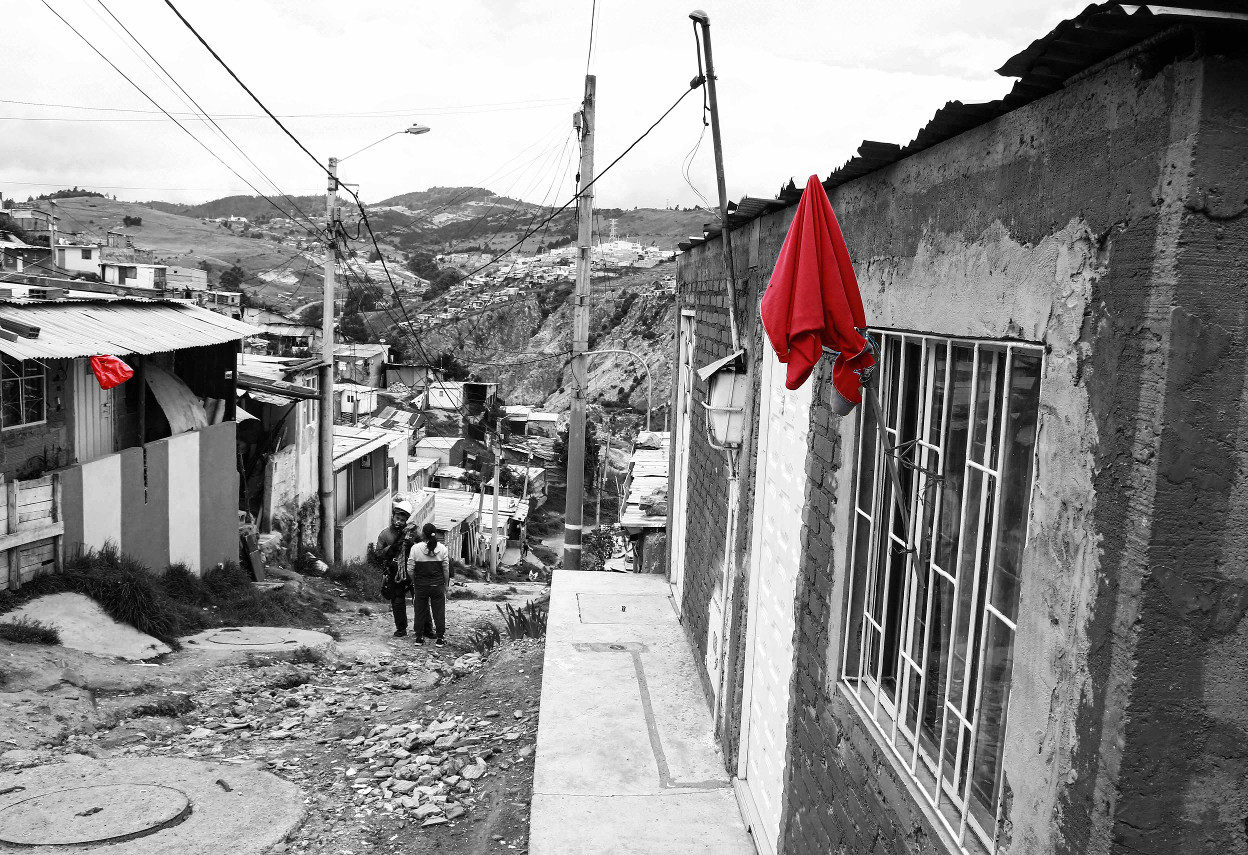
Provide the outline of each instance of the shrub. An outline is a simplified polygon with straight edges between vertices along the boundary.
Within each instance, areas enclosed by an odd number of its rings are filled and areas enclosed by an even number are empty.
[[[543,638],[546,633],[549,603],[545,600],[532,600],[518,609],[508,604],[497,607],[505,622],[509,637],[513,640],[525,638]]]
[[[14,643],[55,645],[60,644],[59,630],[55,627],[24,616],[10,622],[0,623],[0,639]]]
[[[192,711],[196,706],[188,694],[176,694],[163,697],[148,703],[136,707],[130,710],[129,717],[133,718],[146,717],[170,717],[174,718]]]
[[[380,602],[384,600],[381,594],[381,586],[383,579],[383,573],[378,567],[368,561],[355,560],[331,565],[327,575],[329,579],[345,588],[347,598],[357,601]]]
[[[486,657],[492,649],[501,643],[501,634],[497,626],[488,621],[482,621],[475,626],[468,636],[468,644],[472,650],[479,654],[482,658]]]

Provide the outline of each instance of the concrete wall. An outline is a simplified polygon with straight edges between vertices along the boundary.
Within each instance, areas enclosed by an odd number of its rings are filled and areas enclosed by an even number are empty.
[[[318,487],[318,427],[316,422],[307,418],[305,414],[312,406],[310,402],[299,402],[286,422],[286,429],[294,439],[290,444],[270,454],[266,463],[265,488],[267,492],[263,505],[261,524],[267,530],[272,524],[274,517],[283,514],[293,515],[304,502],[316,496]]]
[[[1243,570],[1248,516],[1248,402],[1244,399],[1248,309],[1248,171],[1244,166],[1248,73],[1243,63],[1211,59],[1170,64],[1148,77],[1122,64],[831,194],[859,273],[869,324],[955,336],[1021,339],[1045,344],[1035,490],[1032,494],[1006,737],[1000,853],[1248,852],[1244,832],[1248,731],[1248,577]],[[839,420],[829,412],[830,366],[816,371],[798,592],[783,852],[957,851],[954,844],[837,685],[845,608],[847,527],[858,416]],[[707,599],[723,562],[725,485],[719,457],[704,446],[700,409],[694,406],[684,615],[691,638],[703,654]],[[699,366],[724,353],[721,245],[714,240],[680,259],[680,303],[697,309]],[[757,302],[794,211],[788,209],[758,222],[759,259],[739,302],[752,358],[761,354]],[[742,527],[749,529],[754,451],[751,437],[742,458]],[[738,594],[730,674],[741,680],[740,644],[745,635]],[[748,271],[748,230],[736,233],[738,271]],[[737,567],[748,568],[748,544],[741,530],[733,540]],[[738,720],[731,717],[723,737],[732,768]]]
[[[67,556],[85,548],[98,549],[111,542],[158,573],[171,563],[184,562],[195,572],[238,558],[237,473],[235,466],[235,422],[227,422],[146,444],[146,449],[135,447],[63,470],[64,549]]]
[[[363,560],[366,556],[369,544],[374,544],[379,533],[389,525],[392,495],[387,489],[345,520],[338,521],[336,537],[337,561]]]

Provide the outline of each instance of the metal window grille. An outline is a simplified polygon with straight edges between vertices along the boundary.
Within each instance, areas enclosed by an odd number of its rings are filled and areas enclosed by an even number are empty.
[[[34,360],[20,360],[0,354],[0,424],[5,428],[41,423],[46,420],[46,374],[43,364]]]
[[[909,513],[899,514],[877,427],[869,410],[860,419],[850,562],[852,577],[841,675],[848,692],[963,849],[994,848],[1008,697],[1037,429],[1042,350],[1032,345],[968,341],[913,334],[878,333],[881,357],[876,379],[887,443],[897,461],[901,499]]]

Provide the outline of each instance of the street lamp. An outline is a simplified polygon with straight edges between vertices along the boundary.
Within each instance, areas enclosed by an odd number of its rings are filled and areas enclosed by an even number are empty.
[[[325,261],[322,328],[322,363],[320,375],[319,464],[318,490],[320,499],[322,524],[320,542],[327,564],[336,560],[336,517],[333,462],[334,348],[333,324],[334,310],[334,282],[337,251],[337,224],[335,212],[336,197],[339,185],[337,168],[338,164],[394,136],[405,134],[419,135],[430,132],[429,127],[414,123],[408,128],[394,132],[341,159],[329,157],[326,202],[326,225],[329,235]]]

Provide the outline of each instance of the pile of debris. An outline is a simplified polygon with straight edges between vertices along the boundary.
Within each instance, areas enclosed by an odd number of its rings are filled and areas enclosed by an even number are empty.
[[[492,772],[487,761],[501,755],[501,745],[521,739],[527,731],[521,723],[509,727],[498,721],[500,714],[494,709],[475,721],[464,715],[443,714],[439,717],[400,724],[375,726],[368,737],[357,737],[351,744],[362,749],[355,759],[360,764],[346,769],[344,773],[355,793],[353,801],[357,805],[378,807],[389,812],[404,811],[424,827],[442,824],[465,815],[474,804],[478,786],[473,783]],[[518,756],[532,754],[532,746],[524,746]],[[521,720],[525,714],[516,710],[514,717]]]

